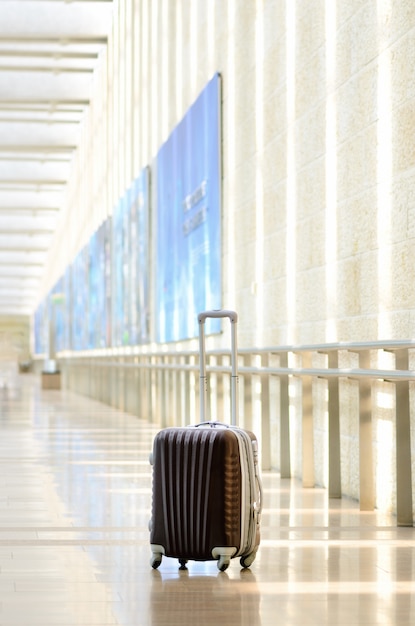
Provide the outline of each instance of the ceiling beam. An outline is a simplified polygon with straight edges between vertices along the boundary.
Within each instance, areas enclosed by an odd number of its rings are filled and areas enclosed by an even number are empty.
[[[41,212],[55,213],[60,211],[60,207],[12,207],[0,206],[0,214],[5,213],[10,214],[10,213],[23,215],[27,214],[31,214]]]
[[[27,274],[21,275],[11,275],[10,273],[4,274],[0,273],[0,283],[12,282],[13,283],[14,281],[25,282],[38,285],[40,278],[41,277]]]
[[[108,38],[105,36],[74,36],[72,35],[68,37],[38,36],[32,36],[0,36],[0,44],[20,44],[29,45],[33,44],[37,45],[42,44],[51,44],[63,46],[76,45],[93,45],[102,46],[107,44]]]
[[[42,268],[44,267],[44,263],[37,262],[33,262],[5,261],[0,261],[0,271],[2,267],[3,268],[36,268],[34,267]],[[34,275],[30,275],[31,278]]]
[[[0,155],[0,161],[11,162],[30,163],[34,162],[39,163],[69,163],[71,160],[71,154],[67,158],[61,157],[54,157],[50,156],[46,157],[42,155],[37,157],[36,155],[29,156],[21,156],[9,157]]]
[[[35,236],[41,236],[45,235],[47,236],[53,233],[55,229],[44,229],[31,228],[28,226],[23,229],[15,228],[0,229],[0,237],[5,236],[19,236],[26,235],[30,237]]]
[[[23,247],[2,247],[0,252],[2,253],[0,254],[21,253],[45,253],[49,251],[49,247],[44,247],[27,246]]]
[[[76,145],[36,145],[0,144],[0,153],[20,153],[24,152],[29,153],[42,153],[46,154],[50,153],[52,154],[69,153],[75,151],[77,147]]]
[[[3,186],[7,187],[16,185],[33,186],[45,185],[56,186],[61,186],[66,185],[67,181],[66,180],[50,179],[30,179],[16,178],[14,179],[0,179],[0,188]]]
[[[23,99],[3,98],[0,97],[0,107],[4,103],[8,105],[18,106],[21,105],[23,106],[28,104],[28,105],[49,107],[56,108],[62,106],[80,106],[84,107],[89,105],[89,100],[83,99],[32,99],[28,98]]]
[[[48,119],[36,118],[14,117],[4,117],[0,116],[0,123],[8,123],[6,124],[15,123],[22,124],[26,123],[33,124],[58,125],[68,124],[75,125],[79,124],[80,120],[76,119],[68,120],[60,119]]]
[[[66,59],[97,59],[99,55],[98,53],[74,52],[63,52],[45,51],[13,50],[0,50],[0,57],[32,58],[51,58],[55,60]]]
[[[91,68],[81,68],[58,66],[45,66],[13,65],[9,66],[5,65],[0,65],[0,72],[27,72],[50,73],[54,74],[69,73],[93,73],[94,69],[90,67]]]

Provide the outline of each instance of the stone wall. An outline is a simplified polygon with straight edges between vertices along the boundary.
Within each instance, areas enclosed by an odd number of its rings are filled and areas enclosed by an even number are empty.
[[[66,217],[51,257],[51,271],[45,282],[46,291],[97,224],[109,213],[132,179],[146,164],[151,166],[158,149],[215,72],[221,72],[223,83],[223,306],[240,312],[239,343],[244,346],[410,338],[414,335],[415,279],[415,143],[412,136],[415,117],[415,4],[410,0],[248,0],[206,1],[120,0],[111,41],[94,89],[89,120],[85,127],[85,143],[75,164]],[[345,383],[341,391],[342,413],[342,451],[345,493],[358,498],[356,407],[354,385]],[[386,475],[394,476],[393,416],[383,407],[393,405],[393,392],[388,388],[373,394],[376,458],[387,458]],[[324,484],[326,433],[324,389],[316,388],[317,436],[322,448],[315,465],[319,483]],[[382,502],[384,507],[393,506],[393,488]],[[294,432],[298,432],[300,423],[293,413]],[[63,233],[69,237],[62,251]]]

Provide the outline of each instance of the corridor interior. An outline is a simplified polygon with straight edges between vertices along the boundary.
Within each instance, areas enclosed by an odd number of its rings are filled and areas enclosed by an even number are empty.
[[[281,480],[278,473],[263,472],[264,508],[262,519],[262,542],[256,559],[251,568],[243,571],[235,558],[226,572],[218,572],[215,562],[189,562],[187,571],[179,571],[177,561],[165,557],[158,571],[151,569],[148,526],[151,503],[151,470],[148,460],[156,425],[66,390],[41,390],[40,376],[2,368],[0,388],[0,626],[125,626],[242,625],[251,626],[366,625],[409,625],[415,623],[415,540],[413,528],[397,528],[395,518],[374,512],[360,512],[357,501],[328,499],[326,489],[303,489],[298,480]]]

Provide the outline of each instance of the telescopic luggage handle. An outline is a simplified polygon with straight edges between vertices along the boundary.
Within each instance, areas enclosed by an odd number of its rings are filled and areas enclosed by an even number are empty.
[[[204,325],[207,318],[229,318],[231,323],[231,425],[238,425],[238,384],[237,347],[237,337],[236,330],[238,317],[236,311],[226,310],[211,310],[199,313],[198,317],[199,327],[200,368],[200,421],[205,423],[207,411],[207,383],[206,362],[205,339]]]

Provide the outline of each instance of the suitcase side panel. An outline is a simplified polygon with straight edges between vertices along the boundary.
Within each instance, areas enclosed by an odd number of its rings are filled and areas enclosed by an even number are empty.
[[[163,546],[166,555],[197,560],[209,560],[213,558],[212,549],[217,546],[231,546],[239,549],[241,530],[241,474],[238,441],[234,434],[227,430],[187,428],[172,428],[161,431],[155,438],[153,452],[153,491],[151,543]]]
[[[236,556],[245,556],[253,554],[257,551],[260,541],[260,523],[262,504],[262,488],[259,470],[258,459],[258,442],[256,436],[250,431],[233,427],[234,432],[236,433],[240,444],[240,450],[242,481],[241,533],[240,549]]]

